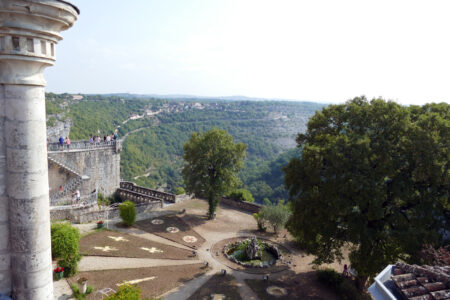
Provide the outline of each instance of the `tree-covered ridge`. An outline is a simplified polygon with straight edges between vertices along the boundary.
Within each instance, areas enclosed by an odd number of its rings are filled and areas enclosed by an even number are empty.
[[[295,134],[306,129],[306,120],[318,109],[322,109],[323,105],[308,102],[254,101],[230,101],[186,99],[171,100],[119,97],[120,96],[53,94],[49,93],[47,99],[48,124],[53,122],[52,118],[70,118],[72,122],[70,136],[73,140],[89,138],[90,134],[103,136],[112,132],[117,128],[121,138],[127,135],[121,155],[121,177],[151,188],[164,188],[171,192],[183,184],[181,177],[183,146],[193,132],[204,132],[214,127],[227,130],[237,142],[248,144],[247,156],[244,167],[240,174],[243,186],[254,193],[256,201],[261,202],[266,197],[274,201],[286,198],[280,166],[288,161],[285,151],[295,146]]]

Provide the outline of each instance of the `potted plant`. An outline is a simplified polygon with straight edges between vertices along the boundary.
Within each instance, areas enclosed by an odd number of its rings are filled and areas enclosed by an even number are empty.
[[[62,267],[58,267],[53,270],[54,271],[55,279],[58,280],[62,279],[64,275],[64,268]]]
[[[86,293],[87,285],[87,280],[88,282],[87,278],[83,277],[82,277],[77,280],[79,281],[77,281],[80,287],[80,290],[82,294],[85,294]]]
[[[97,228],[100,229],[104,227],[104,223],[103,220],[101,220],[97,222]]]

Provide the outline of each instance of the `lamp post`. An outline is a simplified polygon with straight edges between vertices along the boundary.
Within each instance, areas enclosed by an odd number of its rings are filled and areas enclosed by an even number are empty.
[[[51,255],[47,152],[46,145],[45,82],[42,71],[55,63],[55,46],[62,38],[58,33],[71,27],[78,17],[79,10],[68,2],[57,0],[0,0],[0,220],[0,293],[12,294],[14,299],[53,299],[52,264]]]

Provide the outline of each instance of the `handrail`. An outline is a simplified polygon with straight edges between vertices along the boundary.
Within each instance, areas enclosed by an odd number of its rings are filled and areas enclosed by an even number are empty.
[[[159,191],[148,188],[135,185],[133,182],[124,181],[120,181],[120,189],[136,193],[136,194],[148,196],[152,198],[154,198],[161,199],[166,201],[175,202],[176,200],[176,195]]]
[[[70,145],[63,144],[62,146],[58,143],[49,143],[48,146],[48,152],[54,152],[72,150],[84,150],[88,149],[109,148],[115,148],[117,140],[96,142],[91,143],[89,140],[80,140],[78,141],[72,141]]]

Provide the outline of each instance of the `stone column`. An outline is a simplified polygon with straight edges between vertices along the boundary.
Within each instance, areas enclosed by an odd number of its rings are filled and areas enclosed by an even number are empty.
[[[0,131],[2,135],[0,139],[0,275],[0,293],[12,293],[14,299],[53,299],[53,290],[51,256],[48,176],[46,141],[45,84],[43,73],[45,67],[53,65],[55,58],[55,45],[61,39],[60,32],[71,27],[77,18],[79,12],[77,8],[64,1],[52,0],[0,0]]]

